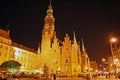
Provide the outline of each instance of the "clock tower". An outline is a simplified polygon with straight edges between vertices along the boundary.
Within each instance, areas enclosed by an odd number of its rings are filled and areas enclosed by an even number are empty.
[[[42,36],[41,49],[41,61],[42,65],[41,66],[45,65],[43,64],[49,65],[49,58],[51,51],[51,47],[53,39],[55,35],[55,31],[53,30],[55,30],[54,25],[55,18],[53,16],[53,10],[51,4],[51,0],[47,10],[47,14],[44,19],[44,26],[42,32]]]

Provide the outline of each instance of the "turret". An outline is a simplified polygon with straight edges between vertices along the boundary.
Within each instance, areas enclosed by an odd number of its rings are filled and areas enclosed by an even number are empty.
[[[47,10],[47,14],[45,18],[44,19],[44,24],[43,33],[41,34],[45,34],[47,31],[48,35],[49,33],[50,35],[51,40],[55,35],[54,28],[54,23],[55,19],[53,15],[53,11],[51,3],[51,0]]]
[[[82,66],[83,70],[81,71],[88,72],[90,71],[90,61],[87,53],[85,48],[83,38],[82,39]]]
[[[82,52],[86,52],[85,46],[84,45],[84,41],[82,37]]]
[[[53,11],[51,3],[51,0],[47,10],[47,13],[44,19],[44,26],[42,32],[42,36],[41,49],[40,56],[41,60],[40,58],[41,62],[41,65],[40,65],[42,68],[43,69],[44,64],[51,66],[50,65],[52,61],[50,61],[50,59],[51,55],[49,55],[53,52],[51,52],[52,46],[52,42],[55,36],[54,26],[54,22],[55,20],[53,16]],[[51,68],[50,66],[49,68]]]

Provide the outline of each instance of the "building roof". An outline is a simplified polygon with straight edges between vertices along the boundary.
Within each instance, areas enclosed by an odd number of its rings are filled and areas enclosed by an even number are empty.
[[[8,32],[4,30],[0,29],[0,36],[5,38],[11,40],[10,35],[9,37],[9,32]]]
[[[36,53],[38,52],[33,49],[27,47],[23,45],[13,42],[12,41],[12,46],[25,50],[35,53]]]

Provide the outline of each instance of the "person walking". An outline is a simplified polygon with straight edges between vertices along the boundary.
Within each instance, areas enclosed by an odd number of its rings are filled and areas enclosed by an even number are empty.
[[[56,74],[53,74],[53,79],[56,80]]]
[[[7,80],[7,78],[3,78],[2,80]]]
[[[0,75],[0,80],[2,80],[2,77]]]

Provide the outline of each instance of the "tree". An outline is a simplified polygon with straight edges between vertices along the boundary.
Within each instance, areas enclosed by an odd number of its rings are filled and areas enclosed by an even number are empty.
[[[10,72],[15,72],[19,70],[21,65],[19,62],[12,60],[8,61],[7,61],[3,63],[2,63],[0,67],[3,68],[3,67],[8,69],[6,70]]]

